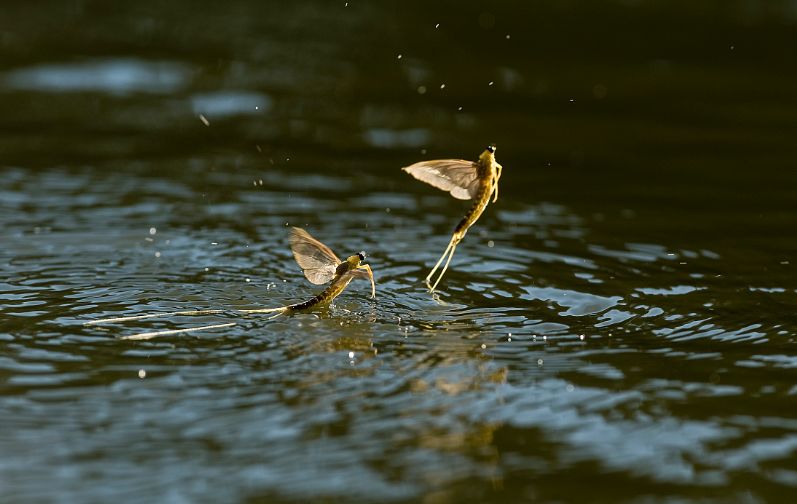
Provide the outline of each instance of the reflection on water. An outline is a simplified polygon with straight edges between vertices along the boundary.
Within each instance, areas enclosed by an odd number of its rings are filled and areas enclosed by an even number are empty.
[[[16,16],[20,27],[0,33],[1,75],[0,246],[0,419],[0,487],[8,502],[146,500],[241,502],[317,500],[453,502],[703,500],[760,502],[780,500],[797,486],[797,422],[788,408],[795,386],[795,189],[791,73],[769,71],[766,58],[782,56],[792,11],[778,2],[760,13],[745,3],[722,8],[722,15],[647,2],[606,4],[599,13],[585,3],[462,5],[456,10],[412,3],[390,10],[375,4],[307,2],[290,6],[238,2],[164,11],[121,5],[109,10],[80,2],[47,16],[86,30],[54,31],[40,10]],[[178,316],[88,328],[83,323],[94,318],[210,308],[231,310],[285,305],[317,294],[292,259],[286,238],[292,225],[305,227],[341,254],[366,249],[378,283],[375,301],[366,282],[353,283],[329,309],[287,317]],[[504,170],[501,193],[459,246],[437,300],[421,284],[468,205],[408,179],[398,169],[420,158],[473,157],[495,140]],[[234,322],[236,326],[134,342],[118,338],[133,333]],[[671,38],[674,19],[694,21],[682,25],[681,38]]]
[[[252,114],[260,112],[267,112],[271,107],[272,100],[266,95],[242,92],[217,92],[196,95],[192,97],[191,101],[193,110],[195,114],[202,114],[212,118],[219,117],[225,117],[237,115]]]
[[[87,92],[121,94],[127,94],[137,92],[162,93],[172,93],[178,91],[186,85],[191,73],[188,65],[171,62],[150,62],[128,59],[82,62],[68,64],[50,64],[18,69],[6,74],[3,85],[9,89],[44,92]]]
[[[0,439],[4,453],[18,454],[0,467],[11,496],[34,501],[48,492],[33,483],[44,474],[66,497],[104,500],[148,493],[193,498],[235,499],[265,493],[300,499],[327,496],[412,498],[435,488],[449,488],[452,498],[466,487],[497,484],[507,492],[520,491],[530,470],[539,478],[583,474],[584,464],[595,465],[590,478],[609,472],[652,483],[697,489],[725,487],[752,465],[782,467],[762,478],[770,484],[789,483],[795,424],[781,412],[780,397],[794,390],[777,371],[796,368],[780,343],[794,334],[777,320],[715,314],[714,307],[724,303],[724,313],[738,313],[750,300],[718,296],[706,274],[688,286],[683,277],[722,268],[722,254],[671,252],[664,245],[631,243],[618,247],[588,243],[589,226],[565,207],[501,200],[464,242],[439,304],[427,295],[419,282],[445,235],[433,236],[440,215],[414,211],[403,193],[383,193],[378,199],[338,197],[351,190],[345,177],[307,174],[307,189],[330,187],[334,194],[309,199],[298,185],[286,205],[267,188],[290,178],[289,172],[271,171],[262,186],[230,177],[215,189],[226,197],[218,203],[179,201],[179,191],[157,190],[164,181],[84,171],[32,173],[9,171],[16,198],[3,198],[6,216],[26,207],[29,218],[6,221],[13,239],[4,252],[11,275],[3,285],[2,309],[6,316],[3,410],[11,422]],[[277,305],[308,297],[313,291],[289,256],[285,222],[273,222],[270,215],[284,215],[289,225],[307,223],[337,249],[366,244],[377,276],[379,297],[373,302],[366,287],[351,286],[328,311],[268,321],[265,317],[236,318],[237,327],[139,342],[122,342],[114,338],[137,331],[229,322],[229,315],[150,320],[108,327],[84,327],[81,322],[101,316],[213,307],[233,309]],[[197,178],[187,173],[169,183],[190,195]],[[681,257],[697,263],[681,272],[669,271]],[[536,228],[536,250],[525,249],[529,228]],[[761,294],[795,295],[792,285]],[[124,474],[125,485],[99,484]],[[390,180],[388,174],[372,183],[376,191]],[[327,208],[334,219],[318,218],[318,208]],[[207,218],[228,222],[208,229]],[[71,218],[64,222],[52,217],[68,212]],[[36,477],[22,468],[39,467]],[[143,207],[137,194],[148,194]]]

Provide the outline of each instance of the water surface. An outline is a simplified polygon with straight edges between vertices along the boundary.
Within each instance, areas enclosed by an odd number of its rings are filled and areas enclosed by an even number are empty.
[[[695,7],[609,1],[599,10],[587,3],[425,5],[307,2],[290,6],[242,2],[103,7],[78,1],[69,8],[12,9],[18,24],[1,32],[0,221],[4,235],[0,252],[0,490],[8,502],[89,502],[460,501],[759,502],[783,500],[797,487],[795,385],[797,174],[794,170],[794,66],[786,49],[796,16],[788,3]],[[365,249],[377,279],[377,299],[371,300],[368,282],[353,282],[328,310],[274,319],[220,315],[157,319],[97,327],[83,324],[96,318],[207,308],[237,309],[276,306],[308,298],[319,291],[302,277],[287,247],[288,226],[304,227],[343,256]],[[492,141],[504,170],[500,195],[460,244],[436,300],[421,285],[467,205],[414,180],[398,169],[423,158],[476,156]],[[119,339],[138,332],[232,322],[234,327],[136,341]]]

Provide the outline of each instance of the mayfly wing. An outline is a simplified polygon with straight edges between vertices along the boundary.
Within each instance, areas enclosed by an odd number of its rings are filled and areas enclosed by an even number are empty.
[[[302,268],[307,279],[314,284],[323,284],[329,282],[335,276],[337,266],[342,262],[334,253],[331,249],[313,237],[306,231],[300,228],[293,227],[289,239],[293,255],[298,264]]]
[[[403,170],[418,179],[442,190],[447,191],[455,198],[465,200],[474,198],[477,194],[479,186],[479,166],[476,162],[456,159],[424,161],[403,168]]]

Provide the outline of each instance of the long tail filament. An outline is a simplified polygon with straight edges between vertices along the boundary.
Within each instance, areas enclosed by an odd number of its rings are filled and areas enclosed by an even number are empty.
[[[446,271],[457,247],[458,243],[462,240],[463,236],[460,232],[455,232],[450,241],[446,249],[432,270],[426,278],[426,283],[430,290],[430,293],[433,293]],[[433,285],[431,284],[431,280],[437,270],[440,266],[445,258],[445,263],[442,270]]]

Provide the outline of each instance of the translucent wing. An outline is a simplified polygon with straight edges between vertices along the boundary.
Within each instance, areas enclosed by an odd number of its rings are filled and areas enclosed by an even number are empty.
[[[478,192],[479,180],[479,166],[476,162],[455,159],[423,161],[402,169],[417,179],[448,192],[455,198],[465,200],[474,198]]]
[[[314,238],[306,231],[300,228],[293,227],[289,239],[294,258],[302,269],[307,279],[314,284],[323,284],[328,282],[335,276],[337,266],[342,262],[334,253],[330,248]]]

